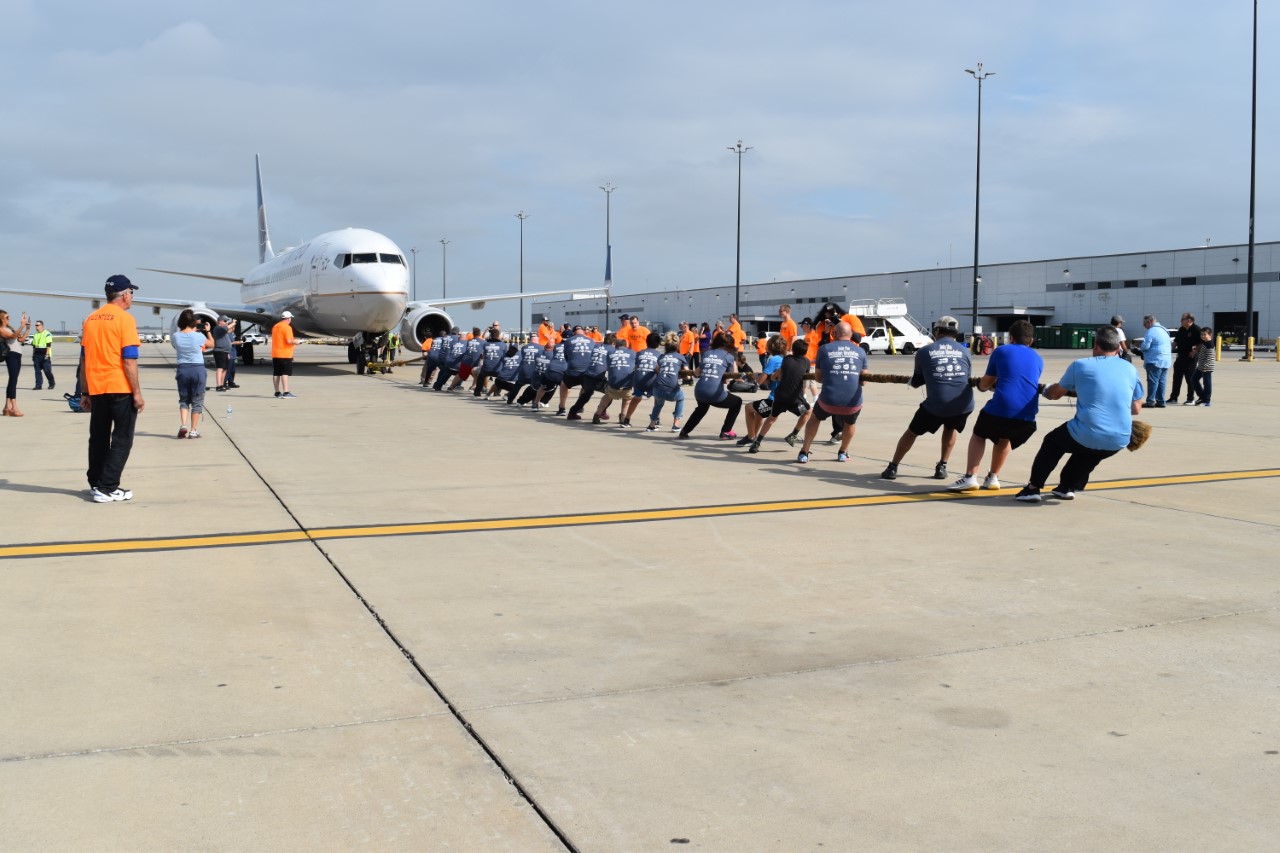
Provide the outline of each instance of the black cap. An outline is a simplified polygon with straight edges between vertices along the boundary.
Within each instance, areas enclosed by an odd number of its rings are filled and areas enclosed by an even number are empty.
[[[106,293],[115,293],[127,290],[138,290],[137,286],[132,284],[126,276],[117,274],[110,277],[106,280],[105,289]]]

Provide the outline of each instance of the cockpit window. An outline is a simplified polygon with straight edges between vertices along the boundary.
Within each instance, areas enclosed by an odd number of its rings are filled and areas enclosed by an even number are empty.
[[[335,259],[334,264],[336,268],[341,269],[349,265],[351,261],[351,255],[349,253],[338,255]]]
[[[352,263],[356,264],[367,263],[377,263],[378,259],[377,253],[354,253],[351,255]]]
[[[403,257],[396,254],[381,253],[379,257],[382,263],[398,264],[403,266],[405,263]]]

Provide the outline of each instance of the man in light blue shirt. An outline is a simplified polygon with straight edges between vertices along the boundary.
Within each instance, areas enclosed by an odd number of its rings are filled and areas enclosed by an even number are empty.
[[[1145,405],[1149,407],[1164,408],[1165,402],[1167,371],[1173,365],[1171,339],[1168,332],[1153,315],[1144,315],[1143,324],[1146,331],[1141,348],[1147,383]]]
[[[1043,391],[1045,399],[1058,400],[1073,390],[1077,398],[1076,416],[1047,434],[1033,462],[1029,483],[1015,496],[1018,501],[1038,503],[1048,478],[1064,455],[1070,456],[1061,473],[1059,484],[1050,495],[1060,500],[1073,500],[1075,492],[1085,488],[1092,472],[1101,461],[1113,455],[1128,445],[1132,428],[1132,415],[1140,413],[1143,397],[1142,382],[1133,366],[1117,356],[1120,343],[1116,328],[1107,324],[1096,331],[1093,358],[1080,359],[1070,364],[1060,380]]]

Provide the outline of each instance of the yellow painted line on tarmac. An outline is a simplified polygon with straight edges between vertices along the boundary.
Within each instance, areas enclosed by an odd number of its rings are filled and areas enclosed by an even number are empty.
[[[836,497],[594,513],[340,527],[178,537],[80,542],[18,544],[0,547],[0,559],[158,552],[211,547],[253,546],[311,541],[542,529],[571,526],[587,526],[845,508],[870,507],[1007,497],[1017,492],[1013,487],[999,490],[958,493],[943,491],[849,497]],[[1192,474],[1095,482],[1089,485],[1089,492],[1236,481],[1280,477],[1280,468]]]

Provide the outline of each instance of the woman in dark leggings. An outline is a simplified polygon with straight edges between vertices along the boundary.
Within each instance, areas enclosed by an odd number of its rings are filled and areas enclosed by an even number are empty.
[[[29,323],[26,313],[22,314],[20,326],[17,330],[10,328],[10,318],[7,311],[0,310],[0,348],[5,352],[4,361],[7,368],[8,375],[3,416],[23,417],[23,413],[17,409],[16,401],[17,385],[21,367],[21,351],[19,347],[26,339]]]
[[[695,410],[686,422],[679,435],[679,439],[687,439],[712,406],[728,410],[718,438],[729,439],[737,437],[732,428],[742,406],[742,399],[736,395],[728,392],[724,385],[728,374],[734,372],[736,363],[733,338],[726,333],[717,333],[712,341],[713,350],[704,354],[693,393],[697,404]]]

